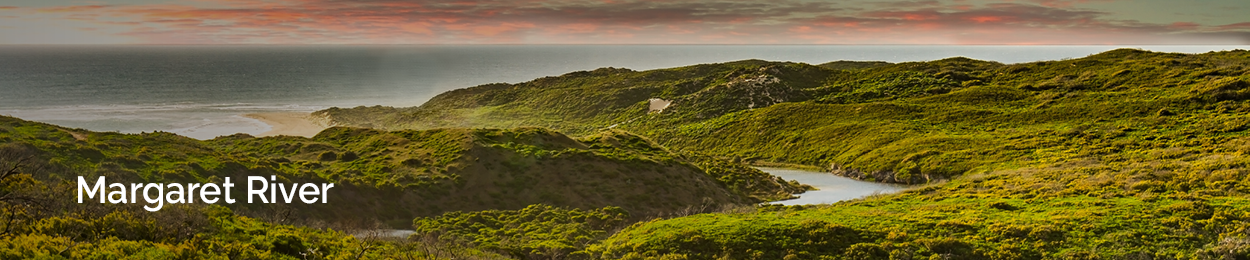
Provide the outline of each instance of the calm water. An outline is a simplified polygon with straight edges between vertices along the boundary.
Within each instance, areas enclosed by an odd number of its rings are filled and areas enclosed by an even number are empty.
[[[435,46],[417,45],[413,46],[0,46],[0,114],[91,130],[128,132],[167,131],[202,139],[239,132],[256,134],[269,130],[266,124],[239,116],[246,113],[280,111],[312,111],[333,106],[350,107],[365,105],[415,106],[446,90],[498,82],[515,83],[574,71],[608,67],[622,67],[641,70],[747,59],[817,63],[839,60],[923,61],[958,56],[1011,63],[1081,57],[1119,47],[1115,46],[756,46],[722,45],[703,46],[681,45],[541,45]],[[1191,53],[1240,48],[1246,46],[1143,46],[1151,50]]]
[[[757,168],[786,180],[795,180],[803,184],[812,185],[820,190],[808,191],[800,195],[798,199],[779,201],[772,203],[788,205],[825,204],[859,198],[878,193],[884,194],[897,192],[907,188],[906,186],[862,181],[835,175],[830,173],[776,168],[762,168]]]

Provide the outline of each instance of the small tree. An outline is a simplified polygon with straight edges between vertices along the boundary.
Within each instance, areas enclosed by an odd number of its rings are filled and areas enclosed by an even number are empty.
[[[0,146],[0,209],[4,210],[0,214],[0,225],[4,225],[0,231],[0,235],[8,235],[14,232],[14,228],[21,220],[29,217],[30,211],[41,206],[40,201],[32,189],[37,183],[30,173],[38,172],[41,168],[34,163],[36,155],[31,149],[21,146],[11,144]]]

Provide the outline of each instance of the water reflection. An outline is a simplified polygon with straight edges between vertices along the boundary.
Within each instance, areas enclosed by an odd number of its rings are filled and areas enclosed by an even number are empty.
[[[876,193],[893,193],[908,188],[904,185],[890,184],[862,181],[836,175],[830,173],[780,168],[769,168],[759,167],[758,169],[783,178],[787,180],[795,180],[801,183],[813,186],[820,189],[799,194],[800,198],[789,200],[770,202],[774,204],[793,205],[816,204],[825,204],[864,197]]]

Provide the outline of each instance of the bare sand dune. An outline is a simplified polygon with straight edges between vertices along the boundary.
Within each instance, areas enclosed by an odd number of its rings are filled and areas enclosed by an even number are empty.
[[[270,112],[268,113],[258,113],[246,114],[243,116],[259,120],[271,126],[271,130],[260,134],[259,136],[275,136],[282,135],[311,137],[328,127],[314,123],[310,118],[310,113],[294,112]]]

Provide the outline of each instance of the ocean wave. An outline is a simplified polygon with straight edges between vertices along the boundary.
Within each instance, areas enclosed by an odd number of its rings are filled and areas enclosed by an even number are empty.
[[[229,110],[233,111],[244,110],[284,112],[310,112],[327,108],[331,106],[313,105],[283,104],[225,103],[204,104],[198,103],[157,103],[153,104],[121,104],[99,105],[75,105],[53,106],[11,107],[0,107],[0,111],[8,113],[58,112],[115,112],[120,113],[148,111],[206,110]]]
[[[227,118],[214,120],[207,118],[202,119],[199,124],[193,126],[173,129],[168,130],[168,132],[203,140],[221,136],[239,133],[243,133],[255,135],[270,131],[273,127],[259,120],[238,115],[233,115]]]
[[[257,135],[272,130],[271,126],[259,120],[242,116],[243,114],[269,112],[309,112],[327,108],[326,106],[317,106],[290,104],[218,103],[212,104],[180,103],[161,103],[159,104],[131,105],[85,105],[8,108],[0,109],[0,114],[31,120],[96,131],[112,131],[126,133],[134,133],[164,131],[203,140],[238,133]]]

